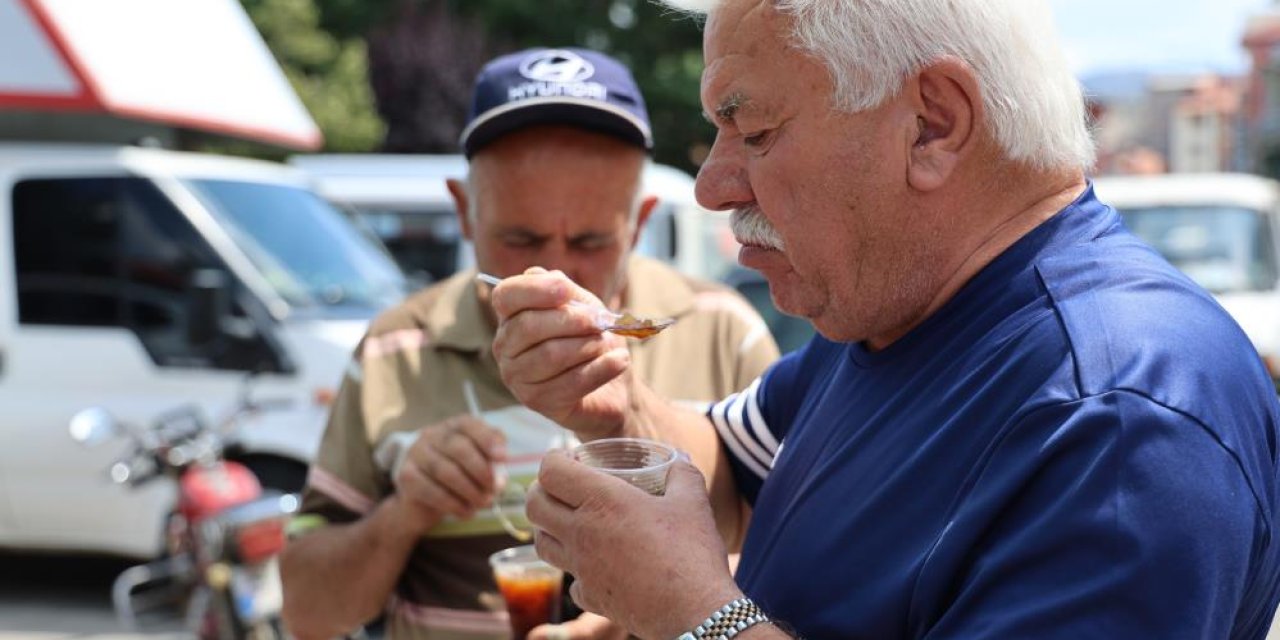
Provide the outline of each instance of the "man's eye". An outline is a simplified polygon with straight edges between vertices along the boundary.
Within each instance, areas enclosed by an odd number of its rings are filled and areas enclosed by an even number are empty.
[[[572,243],[573,248],[578,251],[587,252],[593,252],[602,250],[611,245],[611,239],[607,238],[593,238],[595,239],[582,240],[576,241]]]
[[[765,130],[752,134],[743,136],[744,144],[750,147],[758,147],[763,145],[767,140],[769,131]]]

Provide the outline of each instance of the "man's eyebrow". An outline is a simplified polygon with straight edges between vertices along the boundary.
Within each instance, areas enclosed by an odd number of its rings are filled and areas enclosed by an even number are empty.
[[[611,237],[612,233],[603,231],[588,231],[571,236],[567,239],[569,243],[576,243],[600,240],[601,239]]]
[[[726,97],[715,110],[713,115],[703,112],[703,118],[715,125],[718,121],[732,126],[737,113],[741,108],[749,103],[750,99],[742,92],[735,91]]]
[[[509,237],[516,236],[526,239],[535,240],[545,240],[549,238],[550,234],[541,234],[529,229],[517,227],[511,227],[507,228],[501,228],[496,230],[497,235]]]

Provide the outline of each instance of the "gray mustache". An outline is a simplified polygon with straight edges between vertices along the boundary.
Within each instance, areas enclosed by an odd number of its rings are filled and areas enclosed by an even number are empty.
[[[785,248],[782,238],[760,211],[758,207],[750,206],[735,210],[731,215],[730,220],[731,231],[740,244],[760,247],[782,251]]]

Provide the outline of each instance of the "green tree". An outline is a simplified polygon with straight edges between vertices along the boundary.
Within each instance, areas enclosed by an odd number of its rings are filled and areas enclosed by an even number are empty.
[[[385,128],[374,107],[374,97],[368,79],[368,61],[364,39],[359,37],[332,33],[322,28],[320,10],[313,0],[242,0],[243,5],[297,93],[324,135],[326,151],[367,151],[377,148],[384,136]]]
[[[699,87],[702,68],[701,25],[697,20],[673,11],[651,0],[450,0],[450,4],[460,15],[471,16],[483,23],[488,34],[507,45],[507,50],[533,46],[584,46],[612,53],[630,67],[645,96],[655,135],[655,159],[693,171],[699,163],[713,132],[700,115]]]

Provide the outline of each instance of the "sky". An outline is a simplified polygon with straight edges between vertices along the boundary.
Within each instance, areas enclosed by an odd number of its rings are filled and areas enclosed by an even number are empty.
[[[1274,4],[1271,0],[1050,0],[1060,35],[1077,75],[1084,77],[1094,74],[1122,71],[1154,71],[1158,72],[1211,71],[1238,73],[1247,70],[1247,59],[1239,43],[1248,17],[1267,10]]]

